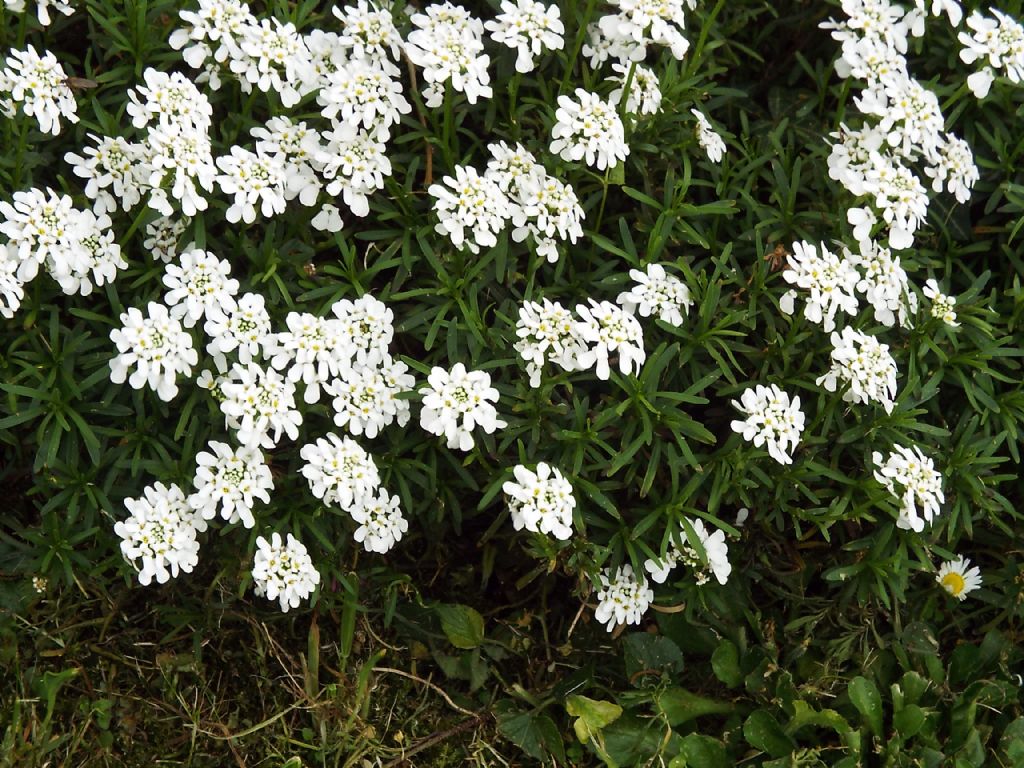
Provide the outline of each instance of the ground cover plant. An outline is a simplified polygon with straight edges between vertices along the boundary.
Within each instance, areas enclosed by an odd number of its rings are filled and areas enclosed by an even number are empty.
[[[444,3],[4,0],[0,14],[0,451],[0,765],[311,765],[1024,766],[1021,428],[1024,424],[1024,137],[1024,10],[1020,3],[671,1]]]

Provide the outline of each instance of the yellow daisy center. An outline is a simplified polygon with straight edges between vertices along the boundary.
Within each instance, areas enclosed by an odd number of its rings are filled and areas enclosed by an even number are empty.
[[[944,576],[941,581],[942,586],[953,596],[959,596],[966,586],[964,578],[958,573],[954,572],[950,572]]]

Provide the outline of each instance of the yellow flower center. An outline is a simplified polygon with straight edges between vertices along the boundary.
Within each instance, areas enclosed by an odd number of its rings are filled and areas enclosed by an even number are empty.
[[[958,573],[954,572],[950,572],[943,577],[941,581],[942,586],[953,596],[959,596],[965,587],[965,579]]]

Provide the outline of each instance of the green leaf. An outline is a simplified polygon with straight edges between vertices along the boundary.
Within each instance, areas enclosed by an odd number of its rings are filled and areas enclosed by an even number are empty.
[[[440,604],[434,607],[441,622],[442,629],[451,644],[460,649],[474,649],[482,644],[484,637],[484,621],[481,615],[474,609],[468,606],[459,604]]]
[[[569,715],[578,718],[572,723],[579,742],[586,743],[598,735],[602,729],[620,717],[623,711],[622,707],[612,702],[591,699],[581,695],[572,695],[566,698],[566,709]]]
[[[749,744],[755,748],[767,753],[774,758],[778,758],[790,754],[795,747],[794,742],[786,735],[777,721],[767,710],[760,709],[753,712],[744,723],[743,730],[744,736]]]
[[[722,683],[731,688],[739,687],[742,683],[743,677],[739,662],[739,653],[737,647],[729,640],[725,639],[718,646],[712,655],[711,660],[712,669],[715,675]]]
[[[905,706],[893,715],[893,726],[899,734],[901,738],[905,740],[910,738],[917,734],[921,729],[925,722],[926,718],[924,711],[919,706],[911,704]]]
[[[497,715],[497,725],[500,733],[534,759],[543,761],[552,755],[561,763],[565,763],[566,759],[563,740],[554,722],[546,714],[512,711]]]
[[[699,696],[679,687],[674,687],[668,689],[656,698],[656,705],[671,726],[675,727],[698,717],[710,714],[724,714],[731,713],[734,708],[731,703],[707,698]]]
[[[661,635],[654,635],[644,632],[636,632],[628,635],[623,639],[623,649],[627,675],[631,678],[643,672],[667,672],[671,674],[678,674],[682,672],[684,664],[683,655],[674,641]]]
[[[848,689],[851,701],[864,718],[869,728],[874,735],[881,736],[883,728],[883,715],[881,697],[875,684],[862,676],[858,676],[851,681]]]
[[[680,754],[671,763],[672,768],[733,768],[734,763],[728,759],[723,743],[717,740],[700,734],[692,733],[682,739],[680,745]]]

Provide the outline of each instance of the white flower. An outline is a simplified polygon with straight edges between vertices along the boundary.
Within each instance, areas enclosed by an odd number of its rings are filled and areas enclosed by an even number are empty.
[[[147,224],[145,232],[147,236],[143,243],[143,247],[151,252],[154,257],[168,263],[173,260],[177,254],[177,247],[178,241],[188,226],[188,219],[173,219],[164,215]]]
[[[629,155],[629,148],[625,141],[623,125],[613,105],[596,94],[577,87],[574,99],[568,96],[559,96],[553,129],[550,151],[561,156],[565,161],[577,161],[584,160],[587,165],[602,170],[615,166]]]
[[[783,277],[789,283],[795,285],[807,292],[804,314],[808,320],[822,325],[825,331],[832,331],[835,327],[835,315],[840,309],[849,314],[856,314],[858,307],[855,291],[860,275],[848,261],[831,252],[822,243],[820,249],[809,242],[794,242],[793,253]],[[797,292],[791,290],[780,299],[780,307],[785,314],[792,314],[794,310],[793,301]]]
[[[110,218],[105,214],[97,216],[92,210],[75,211],[73,224],[68,233],[71,248],[51,252],[46,261],[46,267],[51,276],[59,283],[64,293],[71,295],[78,293],[84,296],[91,294],[94,287],[113,282],[119,269],[126,269],[129,265],[122,257],[120,247],[115,241]]]
[[[434,207],[439,219],[434,231],[448,237],[455,246],[461,248],[464,244],[472,253],[478,253],[480,249],[494,247],[497,243],[497,234],[501,231],[512,214],[510,202],[494,180],[485,175],[481,176],[473,167],[455,166],[455,177],[445,176],[442,183],[432,184],[427,191],[435,198]],[[468,228],[470,237],[465,236]]]
[[[127,211],[140,201],[145,188],[145,180],[141,174],[141,165],[144,155],[140,145],[130,143],[121,137],[99,137],[88,133],[90,139],[96,143],[96,147],[87,147],[83,150],[85,157],[69,152],[64,155],[65,161],[71,164],[76,175],[86,180],[85,195],[94,201],[94,209],[97,214],[110,213],[120,208]]]
[[[960,555],[956,560],[943,563],[936,574],[936,580],[946,592],[961,601],[965,600],[968,594],[981,586],[982,582],[981,570],[976,566],[969,568],[971,560]]]
[[[547,50],[561,50],[564,45],[563,39],[564,29],[557,4],[546,6],[536,0],[501,0],[501,13],[493,20],[486,21],[484,26],[491,34],[493,41],[517,50],[516,72],[527,73],[535,69],[535,58]]]
[[[887,145],[908,160],[913,159],[921,154],[927,157],[934,156],[943,133],[944,124],[937,95],[901,71],[889,76],[872,85],[853,100],[861,113],[879,117],[878,130],[886,137]]]
[[[149,302],[146,316],[138,308],[131,308],[119,317],[123,328],[111,330],[110,337],[121,353],[110,361],[111,381],[120,385],[127,378],[130,385],[137,390],[147,385],[164,401],[171,401],[178,393],[176,378],[179,373],[188,377],[199,360],[191,335],[183,329],[179,321],[170,316],[166,306],[155,302]]]
[[[114,531],[122,540],[120,547],[124,557],[137,569],[140,585],[149,585],[155,576],[158,583],[164,583],[181,572],[190,573],[198,562],[199,543],[195,534],[206,530],[207,522],[190,508],[181,489],[175,485],[167,487],[158,482],[145,488],[143,497],[125,499],[125,506],[130,514],[129,518],[115,523]],[[141,567],[136,561],[141,559]]]
[[[572,487],[559,470],[542,462],[538,464],[535,472],[522,465],[517,465],[513,471],[515,482],[507,481],[503,484],[515,530],[527,530],[551,535],[560,540],[567,540],[572,536],[573,514],[576,504]]]
[[[230,277],[231,265],[227,260],[220,260],[211,253],[200,249],[194,249],[181,254],[180,264],[168,264],[162,281],[167,288],[164,299],[171,311],[172,318],[183,319],[185,326],[191,328],[204,317],[220,319],[235,307],[234,297],[239,287],[239,281]]]
[[[633,114],[656,114],[661,111],[662,96],[658,78],[654,71],[637,63],[616,62],[611,68],[620,74],[606,79],[619,85],[609,96],[609,101],[613,104],[619,105],[622,100],[627,81],[631,82],[629,95],[626,101],[626,111]]]
[[[688,287],[678,278],[667,273],[661,264],[648,264],[646,272],[631,268],[629,275],[637,284],[629,291],[620,293],[616,300],[628,312],[632,314],[639,310],[641,317],[648,317],[656,314],[664,322],[679,327],[683,324],[683,316],[693,304]]]
[[[36,276],[39,266],[49,260],[57,262],[75,259],[74,229],[78,219],[71,197],[59,194],[47,187],[45,191],[38,189],[14,192],[13,203],[0,202],[0,232],[8,238],[8,256],[16,258],[19,263],[17,278],[23,282],[28,282]]]
[[[870,240],[861,240],[859,246],[859,254],[844,248],[844,260],[858,270],[861,278],[856,287],[873,307],[875,320],[891,328],[897,323],[903,327],[909,327],[911,314],[917,310],[917,297],[910,289],[908,276],[900,264],[900,257],[893,257],[890,250]]]
[[[728,549],[724,531],[717,529],[712,534],[708,532],[702,520],[695,518],[689,521],[704,550],[705,560],[701,558],[697,551],[689,542],[684,531],[680,529],[672,540],[670,550],[661,559],[648,559],[644,565],[652,580],[660,584],[666,581],[669,574],[680,562],[693,570],[696,582],[700,586],[707,584],[712,574],[721,585],[726,584],[732,568],[728,558]]]
[[[208,100],[187,77],[178,72],[163,72],[154,68],[147,68],[143,73],[144,84],[128,91],[129,100],[127,110],[135,127],[141,129],[149,127],[152,122],[165,129],[206,134],[212,123],[212,108]]]
[[[235,364],[227,378],[217,380],[223,397],[220,406],[229,427],[235,430],[238,441],[243,445],[271,449],[275,447],[283,431],[292,441],[298,437],[298,427],[302,422],[302,417],[296,408],[294,396],[295,384],[286,380],[273,369],[265,369],[253,363],[247,365]]]
[[[343,221],[340,214],[340,210],[335,206],[331,204],[324,204],[321,209],[311,220],[311,225],[319,231],[325,231],[333,233],[339,232],[343,227]]]
[[[951,27],[958,27],[963,17],[963,10],[958,0],[915,0],[916,9],[923,14],[929,5],[931,16],[939,16],[945,12],[948,16]]]
[[[864,183],[865,192],[874,196],[874,204],[882,213],[882,217],[889,227],[889,246],[897,250],[912,247],[915,230],[925,221],[929,199],[927,192],[916,175],[897,156],[876,154],[873,166],[867,171]]]
[[[6,245],[0,244],[0,315],[6,318],[12,318],[20,306],[24,295],[24,284],[18,277],[19,261]]]
[[[285,180],[285,200],[292,200],[297,198],[302,205],[309,206],[315,205],[323,184],[317,174],[318,158],[322,148],[320,133],[303,122],[293,123],[286,115],[269,119],[265,126],[256,126],[249,131],[256,140],[256,154],[276,156],[283,165]]]
[[[602,31],[599,23],[595,22],[588,25],[586,42],[582,45],[582,54],[589,59],[591,69],[596,70],[602,66],[608,59],[613,59],[623,63],[643,60],[646,54],[646,47],[644,43],[635,41],[631,39],[614,39],[606,36]]]
[[[377,352],[363,364],[357,363],[342,370],[340,378],[325,385],[324,390],[333,397],[334,423],[356,435],[364,434],[369,438],[376,437],[383,428],[396,421],[402,426],[409,420],[409,402],[396,397],[403,392],[411,391],[415,384],[414,377],[406,373],[407,365],[385,356],[382,360]]]
[[[428,387],[423,390],[423,405],[420,416],[420,426],[429,433],[445,437],[448,449],[470,451],[475,444],[472,432],[478,425],[489,435],[508,424],[500,419],[494,406],[499,397],[498,391],[492,387],[489,374],[481,371],[467,371],[463,363],[457,363],[450,372],[434,366],[428,378]]]
[[[48,26],[51,22],[50,9],[51,7],[67,17],[74,13],[75,9],[73,0],[36,0],[37,12],[37,16],[39,23],[43,26]],[[4,0],[4,3],[7,8],[15,12],[24,12],[25,8],[25,0]],[[43,579],[44,585],[46,580]]]
[[[255,593],[272,601],[279,600],[282,612],[287,612],[291,608],[297,608],[301,602],[309,597],[321,580],[320,574],[315,568],[305,546],[289,533],[285,545],[279,533],[274,532],[269,542],[262,536],[258,537],[252,572]]]
[[[530,387],[540,387],[542,367],[545,361],[551,361],[568,371],[587,369],[593,364],[594,356],[589,350],[581,331],[580,324],[570,311],[557,303],[553,303],[545,298],[542,304],[528,300],[520,307],[516,330],[519,340],[514,344],[514,348],[526,363],[526,368],[530,378]]]
[[[268,491],[273,490],[273,481],[270,470],[258,448],[244,446],[234,450],[227,444],[212,440],[208,446],[209,450],[198,453],[196,457],[197,468],[193,483],[197,491],[189,496],[188,504],[206,520],[212,520],[219,514],[228,523],[242,522],[245,528],[254,528],[255,522],[252,511],[256,498],[267,504],[271,503]]]
[[[897,383],[897,366],[886,345],[881,343],[874,337],[860,332],[850,327],[844,327],[841,334],[833,331],[831,338],[833,348],[831,354],[832,367],[828,373],[816,379],[816,383],[831,392],[835,392],[841,382],[848,385],[843,394],[843,401],[856,403],[879,402],[889,414],[893,411]]]
[[[177,50],[184,49],[183,58],[192,68],[200,68],[209,56],[219,63],[242,57],[240,42],[245,30],[256,24],[247,4],[239,0],[198,0],[199,9],[195,11],[179,10],[179,16],[188,25],[174,31],[169,40],[171,47]]]
[[[792,453],[798,444],[805,425],[805,416],[800,409],[800,396],[792,397],[775,385],[758,385],[743,392],[740,402],[732,401],[733,406],[748,417],[744,420],[731,421],[731,428],[757,447],[765,445],[771,457],[783,465],[792,464]]]
[[[357,443],[349,437],[340,438],[332,432],[325,437],[304,446],[300,449],[300,457],[306,462],[300,472],[306,478],[312,493],[326,504],[335,504],[348,512],[375,493],[380,484],[379,474],[372,457]]]
[[[941,320],[950,327],[959,327],[960,323],[955,320],[957,316],[955,311],[956,297],[947,295],[941,292],[937,283],[934,279],[928,279],[923,290],[924,295],[931,300],[931,315]]]
[[[236,353],[239,362],[247,364],[256,360],[265,341],[271,333],[271,322],[263,295],[255,293],[245,293],[223,313],[206,319],[205,330],[211,339],[206,348],[226,369],[227,354]]]
[[[513,241],[521,242],[529,235],[533,235],[537,244],[537,253],[551,263],[557,262],[559,256],[556,239],[575,243],[583,235],[582,222],[585,214],[572,187],[545,173],[541,170],[523,179],[519,186],[519,203],[521,215],[526,221],[512,231]]]
[[[187,218],[207,209],[208,203],[201,190],[212,192],[215,186],[216,168],[212,155],[212,146],[206,133],[158,126],[150,129],[146,146],[147,155],[145,165],[150,189],[149,206],[165,216],[173,216],[176,210],[169,200],[174,199]],[[169,189],[164,186],[169,177],[170,181]]]
[[[78,123],[77,106],[72,89],[66,84],[67,76],[57,59],[51,52],[45,50],[41,57],[32,46],[28,45],[25,51],[11,50],[5,62],[5,67],[0,73],[0,94],[6,94],[9,98],[0,97],[0,110],[13,117],[15,105],[20,105],[24,115],[35,117],[42,132],[57,136],[61,131],[60,118],[73,123]]]
[[[714,129],[702,112],[691,108],[691,112],[697,120],[697,128],[696,133],[699,144],[705,151],[710,161],[714,163],[719,163],[724,155],[726,147],[723,139]]]
[[[305,76],[309,79],[297,88],[302,93],[312,92],[328,86],[330,77],[348,63],[348,50],[340,35],[317,28],[302,37],[308,53],[308,64],[305,68]]]
[[[932,190],[940,193],[944,186],[948,192],[954,194],[958,202],[965,203],[969,201],[973,187],[980,177],[980,172],[974,161],[973,153],[966,141],[947,134],[942,139],[937,147],[938,160],[924,168],[925,174],[932,178]]]
[[[403,43],[400,34],[396,29],[389,6],[377,10],[364,0],[357,0],[356,4],[349,4],[340,9],[336,6],[332,9],[335,16],[341,20],[343,31],[340,37],[341,44],[348,50],[350,60],[364,60],[393,74],[398,70],[392,62],[400,58]]]
[[[964,47],[960,52],[960,59],[968,64],[980,62],[983,68],[968,77],[967,84],[977,98],[982,99],[986,97],[998,71],[1014,83],[1020,83],[1024,78],[1024,27],[1009,16],[995,9],[989,9],[995,18],[988,18],[975,10],[967,19],[967,24],[973,32],[959,32],[959,41]]]
[[[408,530],[408,523],[402,514],[399,496],[391,496],[385,489],[379,489],[376,494],[366,497],[349,511],[353,519],[359,526],[354,534],[355,541],[362,543],[366,551],[382,554],[389,552]]]
[[[577,305],[576,312],[580,317],[579,334],[589,345],[598,378],[606,381],[610,376],[609,354],[617,351],[619,369],[623,375],[638,374],[646,358],[643,342],[643,329],[633,315],[608,301],[597,302],[593,299],[588,299],[589,305]]]
[[[423,68],[423,76],[428,85],[423,93],[427,107],[438,108],[443,100],[445,83],[450,82],[454,90],[465,94],[470,104],[475,104],[479,98],[491,98],[492,92],[487,71],[489,56],[483,53],[483,23],[463,8],[447,2],[427,6],[424,13],[416,13],[410,18],[416,28],[407,37],[405,50],[411,62]]]
[[[324,117],[335,122],[349,123],[352,127],[378,133],[386,138],[392,126],[398,124],[402,115],[411,113],[411,105],[403,95],[401,80],[360,58],[349,62],[328,76],[326,86],[320,90],[317,99],[323,108],[321,112]]]
[[[649,587],[645,577],[641,577],[639,581],[634,573],[631,565],[627,564],[619,567],[613,576],[610,568],[604,569],[600,575],[601,588],[597,596],[598,604],[595,614],[597,620],[605,625],[609,633],[619,625],[628,624],[639,624],[654,598],[653,590]]]
[[[239,146],[231,146],[231,155],[218,157],[216,162],[221,171],[215,180],[225,194],[234,197],[233,204],[226,210],[227,222],[236,223],[240,220],[248,224],[256,220],[256,205],[260,205],[260,214],[266,218],[283,213],[286,207],[286,174],[284,162],[278,155],[254,153]]]
[[[329,195],[336,196],[340,194],[349,208],[355,215],[363,217],[369,214],[369,195],[384,187],[384,178],[392,174],[392,167],[380,135],[363,130],[348,123],[336,124],[335,130],[324,132],[325,145],[316,158],[323,176],[327,181],[326,190]]]
[[[896,444],[893,451],[884,461],[881,452],[872,452],[872,462],[878,467],[874,473],[875,479],[886,487],[902,504],[897,526],[902,529],[911,529],[917,532],[923,531],[926,522],[931,523],[945,501],[942,489],[942,475],[935,470],[932,460],[924,455],[918,446],[906,447]]]
[[[866,194],[865,185],[868,171],[874,166],[876,156],[886,141],[885,134],[873,125],[866,125],[856,130],[852,130],[842,123],[840,132],[830,134],[830,138],[837,140],[831,146],[831,152],[827,161],[830,178],[839,182],[854,195],[860,196]]]
[[[361,361],[374,354],[381,358],[387,358],[387,349],[392,340],[394,332],[394,314],[385,304],[370,294],[366,294],[354,301],[343,298],[332,305],[331,310],[337,319],[341,334],[345,337],[347,344],[343,351],[348,357]]]
[[[290,312],[286,317],[287,331],[264,337],[264,353],[276,370],[288,368],[288,381],[295,383],[302,381],[305,385],[304,399],[307,404],[319,402],[321,386],[340,373],[342,361],[347,361],[351,355],[348,349],[351,342],[346,336],[344,327],[338,320],[324,318],[308,313]]]
[[[283,106],[287,108],[295,106],[315,79],[313,75],[312,58],[302,37],[291,22],[283,23],[275,18],[263,18],[258,23],[245,26],[239,44],[242,56],[229,60],[230,70],[239,77],[243,92],[249,93],[254,86],[264,92],[274,91],[279,95]]]
[[[619,8],[619,14],[602,17],[599,22],[602,31],[608,38],[631,41],[638,45],[637,60],[641,60],[646,53],[646,47],[650,42],[669,47],[674,58],[682,60],[690,45],[683,33],[685,26],[685,6],[694,9],[697,0],[614,0],[611,4]]]

